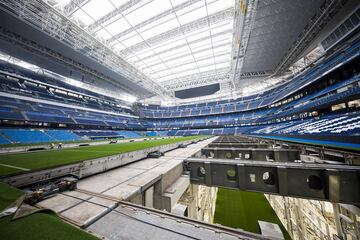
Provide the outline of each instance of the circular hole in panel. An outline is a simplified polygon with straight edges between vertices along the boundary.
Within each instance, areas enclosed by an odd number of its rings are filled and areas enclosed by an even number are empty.
[[[309,188],[316,190],[321,190],[323,189],[323,185],[321,180],[318,176],[312,175],[307,178],[307,181]]]
[[[231,180],[235,180],[236,176],[236,172],[235,169],[230,169],[226,171],[227,178]]]
[[[204,176],[206,173],[205,168],[201,166],[198,168],[198,176]]]
[[[275,177],[273,173],[269,172],[264,172],[262,176],[262,178],[265,184],[270,185],[274,185],[275,183]]]

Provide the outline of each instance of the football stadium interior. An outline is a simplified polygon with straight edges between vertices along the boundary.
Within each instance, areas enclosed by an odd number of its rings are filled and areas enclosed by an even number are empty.
[[[0,0],[0,239],[13,240],[148,239],[268,239],[272,240],[293,239],[360,240],[360,0]]]

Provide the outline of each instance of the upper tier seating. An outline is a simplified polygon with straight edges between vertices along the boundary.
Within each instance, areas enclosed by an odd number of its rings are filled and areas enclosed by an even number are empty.
[[[172,130],[168,132],[168,136],[178,136],[193,135],[196,130],[199,134],[218,135],[243,134],[254,135],[275,135],[298,136],[310,135],[329,136],[351,136],[356,137],[360,136],[360,116],[358,112],[350,112],[352,113],[323,116],[319,118],[315,118],[285,122],[272,124],[268,124],[256,126],[232,127],[213,129],[200,129],[178,130]]]
[[[1,96],[0,97],[0,101],[1,105],[0,110],[0,118],[10,120],[26,120],[38,122],[74,124],[79,124],[93,126],[111,126],[126,129],[132,129],[145,130],[145,123],[136,118],[124,116],[113,115],[111,112],[107,113],[102,113],[82,110],[69,107],[63,107],[47,104],[17,99],[13,99]]]
[[[333,70],[336,69],[344,63],[348,63],[360,57],[360,40],[349,45],[345,50],[341,49],[336,53],[318,62],[313,66],[297,76],[283,84],[275,87],[262,93],[236,99],[232,100],[224,100],[212,102],[186,105],[171,107],[162,107],[157,105],[139,106],[140,113],[145,117],[157,119],[162,118],[168,118],[187,117],[192,116],[197,117],[201,115],[205,116],[217,114],[250,111],[269,106],[280,101],[291,94],[296,92],[307,86],[320,80]],[[341,87],[341,83],[332,86],[325,91],[320,93],[320,95],[326,94],[326,91],[332,91]],[[313,97],[317,97],[315,94]]]

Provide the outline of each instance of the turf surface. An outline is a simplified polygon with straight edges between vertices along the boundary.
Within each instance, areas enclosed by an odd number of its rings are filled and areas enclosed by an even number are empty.
[[[120,140],[118,141],[125,140],[133,140],[145,138],[150,139],[155,138],[157,137],[147,136],[142,136],[138,138],[121,138],[103,139],[87,140],[81,139],[83,140],[78,140],[60,141],[58,140],[50,142],[46,142],[28,143],[14,143],[4,144],[0,144],[0,148],[16,147],[27,146],[28,146],[49,145],[53,143],[56,144],[60,142],[64,144],[79,143],[99,142],[105,141],[104,142],[112,140]]]
[[[171,138],[167,139],[151,140],[139,142],[134,142],[102,145],[74,148],[70,148],[59,150],[53,150],[34,152],[0,155],[0,176],[14,173],[25,172],[17,167],[33,170],[53,167],[61,165],[75,163],[80,161],[93,159],[128,152],[134,151],[157,146],[180,142],[199,138],[202,136],[188,136],[190,137]],[[14,166],[12,168],[8,166]]]
[[[229,189],[219,188],[218,190],[215,213],[214,219],[214,223],[218,223],[233,228],[237,228],[256,233],[260,233],[258,225],[258,220],[260,220],[275,223],[279,225],[286,239],[291,239],[286,230],[263,194],[259,193],[242,191]]]
[[[50,213],[34,213],[34,214],[15,220],[11,221],[11,215],[0,219],[0,239],[13,240],[37,240],[41,239],[48,240],[96,240],[97,238],[64,222],[54,214]],[[11,187],[3,183],[0,183],[0,212],[8,206],[23,194],[20,190]]]

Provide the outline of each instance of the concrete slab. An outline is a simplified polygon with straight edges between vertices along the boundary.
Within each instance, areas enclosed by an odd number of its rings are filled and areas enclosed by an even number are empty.
[[[163,207],[168,211],[172,211],[173,208],[183,194],[189,186],[190,184],[190,177],[187,175],[183,175],[177,179],[169,188],[167,188],[163,195]]]
[[[120,199],[125,200],[137,193],[141,191],[140,187],[136,186],[132,186],[125,184],[121,184],[104,192],[102,194],[106,196],[113,197],[117,199]]]
[[[72,197],[59,194],[58,195],[42,201],[37,204],[37,206],[41,206],[39,207],[50,209],[58,213],[70,208],[82,202],[83,201]]]
[[[144,173],[139,176],[129,180],[126,184],[132,186],[143,187],[149,185],[150,183],[154,183],[155,181],[161,177],[161,174],[154,172],[150,170]]]
[[[106,212],[108,208],[97,205],[87,202],[83,202],[75,207],[61,213],[61,216],[65,217],[75,222],[80,226],[84,225],[88,222],[96,217],[101,215]]]
[[[124,167],[125,168],[120,168],[112,170],[111,171],[100,174],[83,179],[78,182],[78,189],[86,190],[89,191],[97,193],[101,193],[110,189],[146,171],[143,170],[130,168]]]
[[[159,158],[158,159],[154,158],[150,158],[148,159],[140,160],[140,161],[130,164],[125,167],[129,168],[145,170],[148,170],[157,166],[165,162],[167,160]]]
[[[87,230],[95,233],[109,240],[126,239],[130,240],[151,239],[166,240],[170,239],[174,240],[201,239],[205,240],[212,239],[234,240],[245,239],[260,239],[258,238],[250,238],[249,235],[240,231],[237,233],[232,232],[232,233],[219,229],[216,225],[205,225],[185,219],[179,219],[175,217],[167,215],[163,215],[147,210],[137,209],[133,207],[119,206],[116,209],[94,223]]]
[[[65,217],[75,222],[80,226],[86,225],[96,219],[103,216],[103,215],[116,207],[117,203],[113,201],[107,199],[95,197],[91,197],[91,198],[61,213],[61,216]]]

